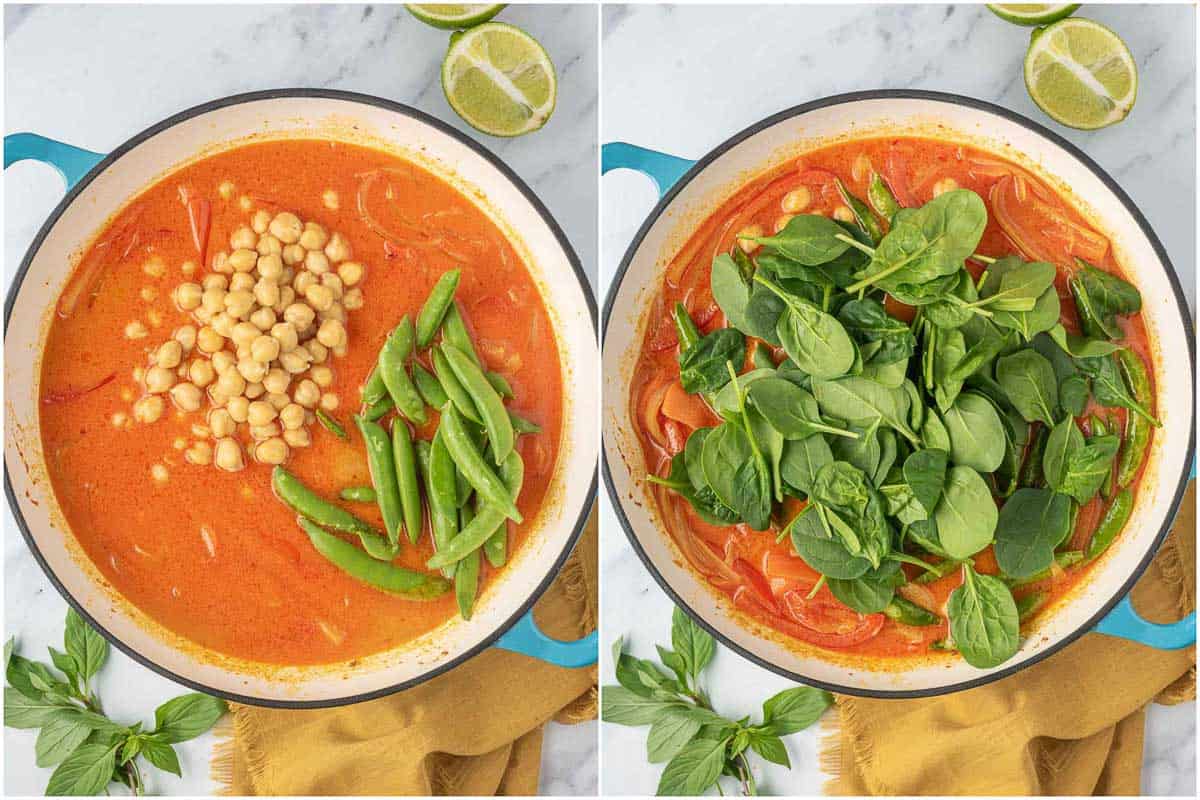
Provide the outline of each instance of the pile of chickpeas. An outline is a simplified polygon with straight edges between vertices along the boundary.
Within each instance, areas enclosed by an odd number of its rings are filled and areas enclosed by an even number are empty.
[[[351,260],[351,248],[343,236],[287,211],[273,215],[262,209],[255,212],[249,226],[238,227],[230,236],[230,250],[214,254],[210,271],[198,282],[181,282],[171,294],[177,308],[190,314],[195,323],[183,325],[151,352],[149,366],[135,369],[134,377],[145,392],[133,405],[133,420],[150,424],[162,418],[169,400],[180,412],[206,412],[208,424],[192,426],[195,442],[177,442],[188,462],[237,472],[245,466],[247,456],[271,465],[284,463],[293,448],[308,447],[315,410],[336,411],[340,398],[330,390],[335,376],[329,362],[347,352],[346,312],[362,307],[363,264]],[[126,336],[145,336],[144,328]]]

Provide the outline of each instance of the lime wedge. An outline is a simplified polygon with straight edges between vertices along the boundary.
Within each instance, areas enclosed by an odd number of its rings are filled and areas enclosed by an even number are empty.
[[[502,23],[490,22],[472,28],[453,37],[442,65],[442,86],[449,104],[472,127],[494,136],[512,137],[537,130],[545,124],[555,108],[557,83],[555,69],[546,51],[533,37],[516,27]]]
[[[1026,26],[1035,26],[1046,25],[1068,17],[1078,9],[1080,4],[987,4],[988,8],[1001,19],[1014,24]]]
[[[473,27],[488,21],[505,8],[505,4],[406,4],[407,10],[420,21],[439,29],[461,29]]]
[[[1033,38],[1024,60],[1024,78],[1030,96],[1043,111],[1061,124],[1078,129],[1098,129],[1118,122],[1126,117],[1134,105],[1137,89],[1137,73],[1136,64],[1127,46],[1114,32],[1096,22],[1080,18],[1068,18],[1048,26]]]

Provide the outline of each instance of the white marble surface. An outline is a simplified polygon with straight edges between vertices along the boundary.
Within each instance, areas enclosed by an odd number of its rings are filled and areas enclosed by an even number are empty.
[[[507,141],[477,134],[457,118],[444,99],[437,76],[448,35],[420,24],[400,6],[238,6],[216,7],[5,7],[5,132],[33,131],[97,151],[107,151],[156,121],[198,103],[236,93],[276,87],[327,87],[370,93],[413,105],[446,121],[479,140],[514,168],[544,201],[566,231],[594,284],[597,246],[596,181],[597,7],[511,7],[499,17],[531,32],[544,44],[558,68],[558,109],[544,130]],[[43,655],[47,644],[59,645],[65,605],[29,555],[6,506],[4,513],[5,635],[18,634],[24,652]],[[23,162],[5,175],[5,289],[34,233],[61,196],[62,184],[48,167]],[[542,793],[553,795],[595,794],[597,784],[596,723],[573,726],[549,725],[543,750]],[[150,712],[157,703],[183,690],[116,653],[100,680],[108,711],[122,719]],[[4,729],[4,788],[7,795],[40,794],[51,771],[33,768],[33,732]],[[155,775],[150,790],[162,794],[203,795],[214,790],[207,769],[211,736],[181,746],[184,779]]]
[[[746,6],[736,7],[611,6],[604,8],[602,47],[602,141],[622,140],[691,158],[699,157],[735,132],[782,108],[834,93],[877,88],[917,88],[961,93],[1004,105],[1050,126],[1083,148],[1119,181],[1141,208],[1165,244],[1192,303],[1195,292],[1195,11],[1191,5],[1140,8],[1086,5],[1081,13],[1111,26],[1125,38],[1138,61],[1141,78],[1137,106],[1123,124],[1095,133],[1072,132],[1046,119],[1027,97],[1020,70],[1029,32],[1001,22],[980,6]],[[654,643],[669,641],[670,604],[628,545],[606,500],[602,513],[603,641],[625,634],[639,655],[652,656]],[[1195,795],[1195,703],[1173,708],[1152,707],[1148,721],[1142,789],[1148,794]],[[604,177],[601,195],[601,286],[607,287],[629,241],[657,197],[648,180],[624,170]],[[605,766],[602,791],[607,794],[653,793],[661,769],[645,762],[645,730],[603,724],[601,738]],[[789,683],[723,649],[707,674],[719,709],[733,716],[756,712],[760,701]],[[817,767],[818,731],[811,730],[787,739],[794,767],[766,769],[764,791],[801,795],[819,793],[824,780]],[[611,664],[602,673],[612,683]]]

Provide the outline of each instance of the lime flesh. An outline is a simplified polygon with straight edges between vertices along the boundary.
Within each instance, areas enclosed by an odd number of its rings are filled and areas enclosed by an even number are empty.
[[[1079,8],[1079,4],[988,4],[988,8],[1001,19],[1014,24],[1028,26],[1046,25],[1060,20],[1069,16]]]
[[[442,29],[465,29],[487,22],[505,8],[505,4],[406,4],[407,10],[415,17],[426,24]]]
[[[1128,115],[1136,99],[1137,85],[1136,63],[1124,42],[1112,31],[1096,22],[1079,18],[1068,18],[1046,27],[1033,38],[1025,58],[1024,77],[1030,96],[1043,111],[1063,125],[1081,129],[1096,129],[1119,122]]]

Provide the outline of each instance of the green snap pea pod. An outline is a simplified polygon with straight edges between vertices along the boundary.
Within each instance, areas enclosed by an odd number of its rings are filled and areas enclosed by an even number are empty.
[[[1049,593],[1045,591],[1035,591],[1015,600],[1020,622],[1024,622],[1031,618],[1044,607],[1049,598]]]
[[[1056,546],[1059,548],[1063,547],[1072,541],[1076,529],[1081,508],[1080,504],[1073,499],[1069,499],[1069,513],[1066,537]]]
[[[372,558],[351,544],[328,532],[307,519],[300,517],[298,522],[318,552],[337,567],[352,577],[387,592],[412,600],[429,600],[443,595],[451,589],[450,582],[443,578],[395,566]]]
[[[901,208],[894,195],[878,173],[873,173],[868,189],[868,201],[875,212],[890,222]]]
[[[439,379],[420,364],[414,362],[412,369],[412,379],[419,393],[429,407],[440,408],[449,400]]]
[[[1124,445],[1119,457],[1116,479],[1116,487],[1123,489],[1131,484],[1140,469],[1150,443],[1151,433],[1151,423],[1139,414],[1127,410],[1124,434]],[[1147,367],[1139,355],[1127,347],[1116,354],[1118,365],[1128,389],[1138,403],[1148,410],[1153,405],[1153,399]]]
[[[1105,420],[1097,415],[1093,415],[1090,419],[1090,428],[1092,436],[1105,436],[1111,433],[1121,439],[1120,434],[1115,431],[1115,427],[1111,430]],[[1100,488],[1101,495],[1105,500],[1112,496],[1114,477],[1114,466],[1110,464],[1109,470],[1104,479]]]
[[[476,364],[481,364],[457,302],[455,300],[447,311],[442,324],[442,336],[444,342],[451,344],[469,355]]]
[[[378,369],[397,410],[416,425],[423,425],[427,418],[424,404],[405,368],[405,362],[413,351],[414,331],[411,320],[406,314],[386,340],[379,354]]]
[[[366,445],[370,475],[377,495],[376,500],[382,515],[389,540],[394,546],[399,540],[399,532],[403,519],[400,491],[397,482],[396,469],[392,445],[387,433],[379,424],[356,416],[354,420],[358,427]]]
[[[385,396],[367,406],[361,415],[365,419],[372,421],[376,421],[381,418],[394,408],[394,403],[391,397],[385,393]]]
[[[499,507],[507,517],[519,523],[524,520],[517,508],[514,497],[501,479],[484,458],[472,440],[462,417],[451,403],[447,405],[443,412],[438,432],[457,467],[476,491],[486,500]],[[510,445],[509,454],[513,452]]]
[[[881,226],[866,203],[851,194],[839,177],[835,179],[836,187],[844,203],[849,207],[855,218],[856,223],[861,230],[877,245],[882,238],[883,234]]]
[[[454,299],[454,295],[460,278],[460,270],[454,269],[443,273],[431,291],[418,315],[416,323],[416,339],[418,347],[424,349],[431,343]]]
[[[543,432],[541,426],[508,409],[508,415],[510,419],[513,429],[516,434],[534,434]]]
[[[1019,474],[1019,488],[1040,488],[1044,482],[1043,463],[1046,445],[1049,435],[1049,429],[1045,424],[1039,425],[1027,452]]]
[[[374,489],[369,486],[350,486],[342,489],[339,494],[340,498],[348,501],[370,503],[376,502],[377,495]]]
[[[499,466],[513,449],[514,441],[513,427],[502,399],[481,370],[465,353],[448,343],[443,343],[442,350],[452,370],[470,396],[482,419],[493,453],[493,460]]]
[[[435,347],[430,350],[432,361],[436,375],[451,404],[465,417],[474,422],[482,424],[482,420],[471,397],[459,381],[449,363],[441,347]]]
[[[475,493],[474,488],[460,470],[456,469],[456,502],[458,509],[464,507]],[[489,458],[489,452],[483,428],[465,420],[464,424],[474,445],[483,453],[485,461]]]
[[[1083,333],[1089,337],[1107,340],[1108,336],[1104,326],[1100,322],[1091,304],[1091,300],[1083,283],[1078,275],[1074,275],[1068,279],[1068,286],[1072,294]]]
[[[281,466],[276,466],[272,473],[272,486],[277,497],[296,513],[323,527],[355,534],[359,537],[365,551],[373,558],[386,561],[392,560],[398,552],[398,548],[367,523],[349,512],[317,495],[297,478]]]
[[[456,599],[460,614],[463,619],[470,619],[477,594],[481,564],[479,551],[477,550],[458,562],[454,578]],[[465,530],[475,516],[469,506],[465,506],[460,511],[460,519],[461,527]]]
[[[505,565],[507,558],[507,543],[508,525],[507,520],[502,520],[493,533],[485,542],[483,546],[484,553],[489,563],[494,567],[498,568]]]
[[[322,409],[318,408],[315,412],[316,419],[328,430],[340,439],[348,440],[349,436],[344,427],[334,418]]]
[[[362,399],[365,404],[371,405],[387,396],[387,388],[382,375],[377,365],[369,375],[362,391]]]
[[[473,519],[445,548],[440,548],[426,564],[432,569],[446,566],[461,560],[485,544],[496,532],[498,526],[506,524],[506,513],[495,504],[484,498],[483,506],[479,507]],[[519,493],[524,477],[524,466],[519,454],[515,450],[504,463],[502,470],[504,483],[515,497]]]
[[[428,467],[426,471],[426,495],[428,500],[432,535],[435,549],[441,551],[458,533],[458,511],[456,503],[456,476],[455,466],[445,445],[441,427],[439,427],[429,448]],[[453,577],[454,565],[441,570],[446,577]]]
[[[505,399],[513,399],[515,394],[508,380],[502,375],[493,371],[486,371],[484,374],[488,381],[499,395]]]
[[[397,418],[392,424],[392,451],[404,525],[409,540],[414,543],[418,540],[423,529],[423,510],[420,492],[420,479],[418,474],[416,453],[408,426]]]
[[[1052,575],[1054,569],[1049,567],[1026,579],[1019,580],[1008,578],[1001,578],[1011,589],[1017,589],[1043,581]],[[1077,551],[1062,551],[1055,553],[1054,560],[1057,566],[1064,570],[1084,560],[1084,552],[1076,550]]]
[[[885,608],[883,613],[890,619],[903,624],[913,626],[928,626],[937,624],[941,621],[941,617],[896,594]]]
[[[1131,487],[1125,487],[1116,494],[1105,511],[1086,549],[1086,556],[1088,560],[1094,559],[1100,555],[1107,549],[1128,520],[1133,508],[1133,493]]]
[[[681,352],[686,350],[700,340],[701,335],[690,315],[682,302],[677,302],[674,311],[674,319]]]

